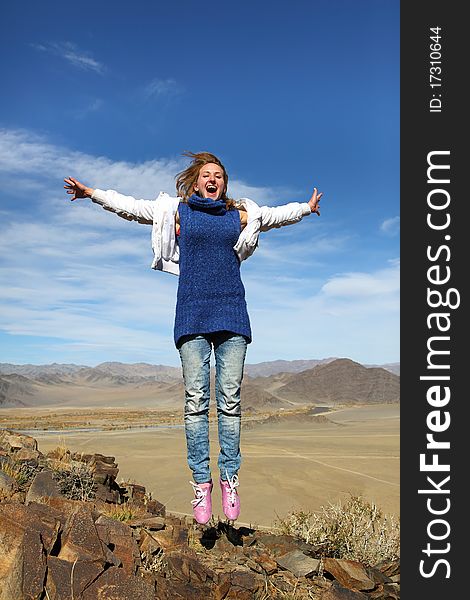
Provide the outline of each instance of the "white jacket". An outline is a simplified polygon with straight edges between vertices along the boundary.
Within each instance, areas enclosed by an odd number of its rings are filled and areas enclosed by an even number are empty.
[[[154,259],[151,266],[155,269],[179,275],[179,250],[178,241],[175,231],[175,215],[182,198],[168,196],[166,192],[161,192],[155,200],[138,200],[131,196],[125,196],[113,190],[104,191],[96,188],[92,196],[92,201],[128,220],[135,220],[139,222],[152,225],[152,247],[154,255]],[[311,214],[310,204],[295,202],[276,207],[259,206],[254,201],[244,197],[238,201],[239,206],[244,207],[247,212],[247,224],[242,231],[233,249],[241,261],[251,256],[258,245],[259,232],[299,222],[306,215]]]

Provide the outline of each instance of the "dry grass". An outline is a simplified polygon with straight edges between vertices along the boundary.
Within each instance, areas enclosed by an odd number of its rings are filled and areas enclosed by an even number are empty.
[[[24,485],[29,481],[30,477],[27,469],[25,469],[23,465],[17,463],[4,461],[1,466],[2,471],[17,482],[20,487]]]
[[[127,522],[139,518],[144,517],[149,515],[146,510],[140,506],[135,506],[130,502],[122,504],[111,504],[104,506],[101,512],[107,516],[121,522]]]
[[[384,515],[377,506],[366,501],[359,496],[352,496],[344,505],[340,502],[323,507],[320,514],[299,511],[293,512],[284,519],[279,520],[280,530],[284,533],[295,536],[309,543],[319,547],[319,553],[324,556],[356,560],[368,565],[372,566],[383,560],[394,560],[400,557],[400,533],[399,520],[392,516]]]
[[[38,465],[33,465],[26,462],[16,461],[14,457],[9,457],[6,461],[2,461],[1,466],[2,471],[14,479],[18,485],[19,490],[24,491],[28,488],[31,482],[39,471],[41,471],[41,467]]]
[[[296,581],[291,591],[284,591],[280,589],[271,581],[266,577],[264,588],[257,591],[254,596],[254,600],[317,600],[318,596],[310,589],[305,588],[304,586],[298,587],[299,580]]]
[[[59,444],[53,452],[54,452],[54,457],[61,461],[70,459],[70,455],[71,453],[66,444],[65,437],[61,436],[59,438]]]

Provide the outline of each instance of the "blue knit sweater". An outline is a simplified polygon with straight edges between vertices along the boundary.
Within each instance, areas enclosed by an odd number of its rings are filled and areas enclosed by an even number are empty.
[[[240,234],[240,218],[238,210],[224,210],[223,203],[210,200],[191,197],[188,203],[179,203],[180,232],[179,241],[180,255],[179,262],[180,272],[177,299],[174,332],[174,341],[177,346],[183,336],[194,334],[202,334],[220,331],[228,331],[245,336],[251,343],[251,330],[245,298],[245,292],[240,273],[240,264],[233,248]]]

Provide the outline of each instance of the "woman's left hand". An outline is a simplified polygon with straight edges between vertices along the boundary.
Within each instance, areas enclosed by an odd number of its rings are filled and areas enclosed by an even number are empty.
[[[317,188],[314,188],[313,194],[308,203],[311,209],[311,213],[315,213],[319,216],[320,216],[319,203],[321,198],[323,194],[323,192],[318,193],[318,192]]]

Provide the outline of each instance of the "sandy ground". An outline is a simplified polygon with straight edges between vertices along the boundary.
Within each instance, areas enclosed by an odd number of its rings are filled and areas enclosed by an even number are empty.
[[[333,422],[324,424],[301,423],[264,426],[242,431],[242,465],[239,473],[241,506],[240,522],[267,527],[275,525],[278,518],[283,518],[292,510],[318,511],[330,502],[347,499],[350,494],[359,495],[376,504],[387,514],[399,515],[399,405],[382,405],[340,409],[328,415]],[[45,452],[64,442],[72,451],[93,452],[114,456],[119,466],[118,481],[127,480],[142,484],[172,512],[191,513],[192,490],[189,482],[191,475],[186,462],[186,444],[183,426],[167,428],[142,429],[90,432],[73,431],[68,433],[34,432],[40,451]],[[210,436],[212,474],[214,479],[213,506],[214,515],[223,517],[220,502],[217,462],[218,445],[216,425],[212,423]]]

